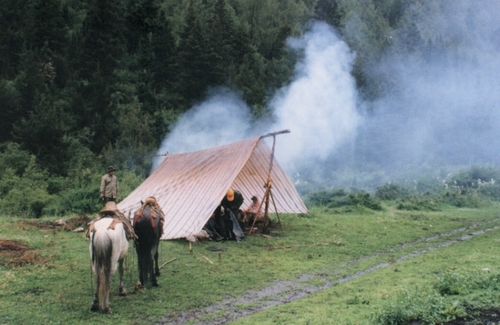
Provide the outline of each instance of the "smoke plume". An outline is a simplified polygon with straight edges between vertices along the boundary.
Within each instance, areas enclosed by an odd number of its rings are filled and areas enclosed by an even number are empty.
[[[250,125],[249,109],[237,94],[228,90],[217,90],[204,102],[194,107],[183,117],[164,141],[160,153],[190,151],[211,147],[288,128],[292,133],[277,136],[276,159],[290,174],[300,170],[321,170],[323,179],[331,177],[335,169],[348,167],[360,171],[376,169],[386,176],[400,169],[412,170],[420,166],[469,165],[483,163],[498,163],[500,156],[500,23],[500,2],[495,0],[472,1],[464,0],[444,0],[409,3],[397,24],[387,36],[389,45],[381,56],[366,63],[361,67],[368,80],[383,90],[370,101],[360,101],[352,73],[355,55],[331,27],[321,22],[312,23],[302,37],[289,40],[288,44],[300,57],[292,82],[278,91],[268,105],[274,116],[273,122],[265,125]],[[352,28],[357,22],[347,22],[343,37],[362,41],[370,35],[355,35],[361,28]],[[378,181],[388,181],[381,176]]]
[[[361,149],[358,153],[358,160],[369,161],[388,168],[427,164],[433,166],[493,163],[498,162],[500,146],[498,139],[500,135],[500,58],[497,54],[500,48],[500,1],[486,1],[474,2],[460,0],[439,2],[440,9],[424,10],[416,4],[409,6],[399,29],[392,32],[389,50],[379,63],[366,72],[387,86],[385,95],[370,104],[371,113],[367,118],[367,123],[361,128],[357,146]],[[418,33],[420,41],[412,44],[411,33]]]
[[[315,23],[303,37],[289,40],[289,44],[302,58],[296,66],[294,79],[289,86],[279,90],[271,102],[270,107],[274,115],[274,123],[263,125],[250,125],[250,110],[236,93],[226,89],[216,89],[206,101],[190,109],[178,122],[172,131],[163,142],[158,153],[174,153],[192,151],[229,143],[250,137],[287,129],[292,132],[277,137],[276,152],[277,160],[283,165],[292,168],[326,158],[343,142],[354,138],[360,118],[356,110],[356,93],[354,81],[350,73],[354,57],[347,46],[336,34],[333,29],[324,23]]]

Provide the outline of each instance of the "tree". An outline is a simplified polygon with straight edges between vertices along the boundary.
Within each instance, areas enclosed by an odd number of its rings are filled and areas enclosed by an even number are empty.
[[[19,70],[17,70],[20,59],[19,55],[25,43],[25,38],[27,21],[25,13],[28,2],[28,0],[0,0],[0,76],[8,80],[12,80]]]
[[[184,105],[189,105],[195,101],[201,99],[205,94],[207,87],[220,85],[222,78],[222,73],[220,69],[220,57],[215,53],[202,29],[202,23],[199,17],[195,13],[192,2],[189,7],[186,19],[186,27],[180,36],[180,42],[178,48],[176,61],[177,63],[176,69],[177,79],[175,86],[179,93],[184,99]]]
[[[115,73],[121,66],[123,58],[126,52],[126,43],[124,35],[126,31],[124,16],[124,8],[121,0],[90,0],[87,17],[83,23],[81,49],[78,60],[79,79],[78,92],[81,96],[75,98],[73,104],[79,120],[79,127],[89,127],[94,135],[94,140],[92,144],[92,151],[98,152],[109,143],[113,142],[119,132],[119,127],[113,119],[113,112],[116,103],[111,100],[117,80]]]

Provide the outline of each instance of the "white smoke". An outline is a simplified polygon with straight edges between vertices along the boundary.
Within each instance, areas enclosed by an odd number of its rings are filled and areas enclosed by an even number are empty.
[[[325,160],[345,141],[354,139],[357,127],[360,123],[360,117],[356,109],[357,94],[351,71],[354,56],[345,43],[340,40],[332,28],[324,23],[314,23],[310,31],[301,38],[288,40],[291,47],[304,53],[303,59],[296,67],[296,76],[293,82],[286,88],[281,90],[271,103],[272,110],[276,116],[277,122],[271,128],[276,130],[291,129],[290,135],[280,137],[276,150],[279,161],[290,169],[294,169],[312,162]]]
[[[250,120],[250,113],[249,108],[237,94],[227,89],[215,89],[207,100],[200,104],[194,106],[179,119],[173,129],[163,141],[158,153],[160,155],[167,153],[176,153],[189,152],[218,146],[244,139],[252,133],[249,122]],[[156,168],[162,159],[157,159],[154,163],[153,168]]]
[[[270,107],[274,114],[276,123],[266,126],[251,125],[250,110],[238,94],[226,89],[218,89],[204,102],[191,108],[178,122],[162,143],[159,154],[185,152],[209,148],[268,133],[288,129],[291,133],[278,136],[276,140],[276,158],[285,167],[294,168],[302,164],[308,164],[313,160],[326,158],[343,142],[355,135],[360,118],[356,111],[356,93],[354,81],[350,73],[354,56],[343,41],[339,39],[333,29],[324,23],[313,23],[309,31],[299,38],[289,40],[289,44],[302,58],[295,68],[296,75],[291,84],[280,90],[271,102]]]
[[[424,10],[418,6],[409,6],[406,11],[405,20],[400,29],[393,31],[390,49],[373,71],[380,83],[393,85],[385,96],[372,103],[373,114],[360,132],[366,140],[365,160],[375,161],[381,166],[396,166],[427,164],[434,165],[492,163],[498,162],[500,128],[500,33],[500,2],[493,0],[474,2],[463,0],[445,0],[439,2],[440,10]],[[411,33],[419,33],[419,37],[429,39],[421,47],[411,43]]]

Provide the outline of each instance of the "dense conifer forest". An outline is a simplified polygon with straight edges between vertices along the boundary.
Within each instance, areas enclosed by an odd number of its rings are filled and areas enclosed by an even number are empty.
[[[40,216],[44,214],[94,213],[98,206],[98,183],[108,164],[117,167],[123,193],[132,190],[151,170],[151,157],[179,117],[216,87],[227,87],[238,93],[251,110],[252,120],[263,120],[273,118],[267,102],[279,88],[291,82],[295,65],[300,56],[287,45],[287,38],[303,35],[312,21],[323,21],[333,27],[356,55],[352,71],[361,99],[375,101],[398,88],[384,69],[373,69],[389,51],[395,58],[410,55],[418,60],[431,62],[437,53],[448,53],[445,64],[455,66],[468,54],[466,45],[432,27],[446,25],[446,15],[450,7],[463,5],[466,1],[415,0],[114,0],[0,0],[0,170],[0,211],[2,215]],[[472,18],[467,28],[477,29]]]

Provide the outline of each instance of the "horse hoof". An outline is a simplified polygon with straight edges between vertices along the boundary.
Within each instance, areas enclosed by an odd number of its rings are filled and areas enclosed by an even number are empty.
[[[161,274],[159,271],[155,273],[156,276],[160,276]]]
[[[108,314],[112,314],[112,311],[110,307],[108,307],[104,309],[104,313]]]
[[[157,287],[159,286],[157,282],[153,282],[152,285],[152,286]]]
[[[121,296],[127,296],[127,292],[125,291],[121,292],[118,294]]]
[[[97,305],[92,305],[91,307],[91,311],[95,312],[99,311],[99,306]]]

